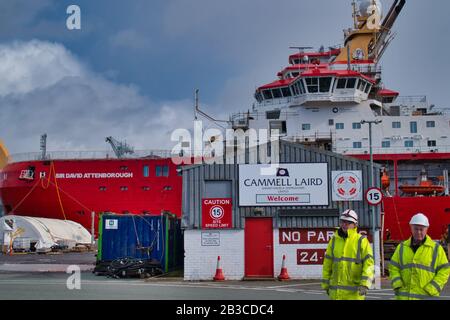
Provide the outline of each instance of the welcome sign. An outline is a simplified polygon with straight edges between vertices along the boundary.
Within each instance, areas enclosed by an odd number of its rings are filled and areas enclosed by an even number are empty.
[[[239,206],[297,206],[328,205],[328,167],[327,163],[298,163],[296,164],[262,165],[239,165]]]

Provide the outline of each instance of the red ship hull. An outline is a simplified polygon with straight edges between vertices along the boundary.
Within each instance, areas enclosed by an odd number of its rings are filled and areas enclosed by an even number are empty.
[[[441,195],[446,189],[442,186],[433,185],[425,186],[419,184],[407,186],[401,184],[402,176],[401,174],[404,169],[409,175],[409,166],[416,165],[416,168],[421,168],[425,165],[429,166],[433,164],[437,167],[446,168],[450,168],[450,153],[426,153],[412,154],[375,154],[373,157],[374,161],[384,166],[391,167],[393,174],[391,184],[393,188],[391,193],[393,197],[385,195],[383,199],[384,225],[383,235],[384,239],[403,240],[409,238],[411,234],[409,224],[411,217],[420,212],[426,215],[430,221],[429,235],[436,240],[440,240],[450,225],[450,196]],[[369,160],[369,155],[365,154],[352,156],[364,160]],[[417,196],[413,196],[409,191],[413,190]],[[405,169],[401,168],[405,165]],[[419,171],[415,171],[420,175]]]
[[[450,197],[385,197],[383,201],[385,216],[385,225],[384,236],[385,240],[389,229],[390,239],[397,240],[407,239],[411,235],[410,231],[409,222],[413,215],[420,212],[426,215],[430,222],[430,226],[428,233],[433,239],[440,240],[450,224]]]
[[[162,211],[171,213],[181,218],[181,195],[182,179],[171,159],[129,159],[125,160],[111,159],[103,160],[66,160],[21,162],[9,164],[2,170],[0,180],[0,194],[6,214],[11,214],[71,220],[79,223],[91,231],[91,212],[99,213],[106,212],[159,215]],[[33,179],[19,179],[23,171],[31,168],[35,171]]]

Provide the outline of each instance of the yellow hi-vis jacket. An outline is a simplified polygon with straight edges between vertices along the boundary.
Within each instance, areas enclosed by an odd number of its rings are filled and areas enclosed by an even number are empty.
[[[443,248],[432,240],[428,235],[424,243],[414,252],[411,247],[411,238],[398,245],[391,259],[389,267],[389,275],[393,289],[396,290],[396,298],[399,300],[412,300],[425,299],[439,296],[449,278],[450,268],[447,257]]]
[[[348,229],[348,238],[342,238],[336,231],[329,243],[326,251],[323,266],[323,271],[322,288],[328,291],[330,298],[334,300],[364,300],[366,296],[361,296],[358,289],[361,285],[370,288],[374,277],[374,263],[372,250],[371,246],[366,237],[359,234],[356,229]]]

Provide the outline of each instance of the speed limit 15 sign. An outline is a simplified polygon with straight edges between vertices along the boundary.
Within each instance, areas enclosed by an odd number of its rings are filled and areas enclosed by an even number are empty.
[[[382,192],[380,189],[376,188],[371,188],[367,190],[366,195],[366,201],[367,201],[369,205],[371,205],[375,206],[380,204],[382,200],[383,196]]]

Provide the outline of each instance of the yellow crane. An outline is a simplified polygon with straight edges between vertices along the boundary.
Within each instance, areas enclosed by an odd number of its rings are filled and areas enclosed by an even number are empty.
[[[1,140],[0,141],[0,170],[4,168],[7,164],[8,162],[9,154],[7,149]]]

